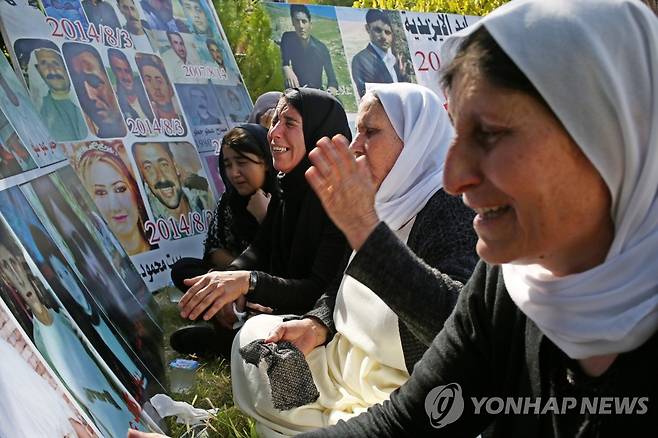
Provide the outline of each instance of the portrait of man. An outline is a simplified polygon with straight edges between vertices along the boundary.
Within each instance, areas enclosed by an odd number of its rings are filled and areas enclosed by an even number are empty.
[[[147,22],[150,29],[152,30],[188,32],[188,26],[180,19],[174,17],[172,0],[141,0],[140,4],[145,14],[145,19]]]
[[[89,22],[94,24],[97,26],[102,25],[110,27],[114,29],[121,28],[115,10],[110,4],[103,0],[82,0],[81,4],[88,18]]]
[[[138,77],[136,78],[131,66],[125,54],[118,49],[110,48],[108,51],[108,59],[112,70],[116,78],[116,92],[120,108],[123,113],[125,118],[153,120],[153,113],[141,82]]]
[[[5,115],[10,122],[26,149],[32,151],[35,159],[39,160],[39,164],[46,164],[46,157],[53,158],[51,146],[52,138],[45,125],[41,122],[40,117],[11,67],[5,60],[0,60],[0,99]]]
[[[201,4],[201,0],[182,0],[182,4],[184,12],[192,25],[192,30],[195,34],[206,37],[213,37],[213,29],[206,11]]]
[[[173,87],[168,77],[162,62],[156,55],[138,54],[136,60],[147,94],[151,102],[154,115],[157,119],[179,119],[185,131],[185,125],[177,100],[175,96]]]
[[[17,138],[12,126],[2,113],[0,113],[0,179],[15,175],[24,171],[20,158],[20,154],[15,150],[15,143],[7,142],[7,139]],[[25,151],[25,155],[27,155],[27,151]]]
[[[211,205],[210,195],[207,189],[203,190],[196,185],[192,188],[188,186],[182,178],[182,174],[174,160],[174,156],[169,143],[134,143],[133,148],[133,155],[143,181],[151,209],[155,218],[165,218],[172,217],[179,221],[181,215],[186,215],[193,211],[203,215],[203,211],[209,209]]]
[[[89,134],[82,114],[79,107],[72,101],[71,92],[71,83],[62,57],[58,51],[50,48],[36,48],[33,53],[33,65],[48,89],[47,93],[42,99],[39,109],[39,113],[54,139],[58,141],[70,141],[83,139]]]
[[[101,138],[124,137],[127,131],[116,99],[99,54],[92,46],[79,43],[65,43],[62,48],[80,104],[86,116],[88,125],[93,134]]]
[[[249,116],[250,110],[249,106],[245,104],[245,99],[241,98],[242,91],[240,86],[225,86],[219,85],[215,87],[219,90],[218,95],[221,99],[222,106],[224,113],[231,122],[236,123],[241,123],[246,122]]]
[[[42,3],[47,15],[54,18],[59,19],[65,18],[73,21],[78,20],[82,22],[83,26],[87,26],[87,22],[79,0],[42,0]]]
[[[199,86],[195,86],[189,90],[189,99],[194,107],[194,111],[191,115],[191,122],[193,126],[222,124],[222,122],[218,116],[212,113],[209,108],[208,97],[205,87]]]
[[[25,147],[11,124],[4,115],[0,113],[0,143],[2,146],[2,160],[7,168],[8,173],[3,176],[10,176],[28,170],[36,168],[36,164]]]
[[[219,44],[214,40],[210,38],[206,40],[206,45],[211,57],[215,63],[217,63],[218,67],[222,70],[227,71],[225,64],[224,57],[221,49]]]
[[[145,29],[149,29],[149,24],[145,20],[141,19],[139,12],[133,0],[118,0],[117,3],[120,13],[122,14],[126,21],[124,28],[130,35],[136,50],[143,51],[151,51],[152,49],[149,39],[145,32]]]
[[[286,87],[307,87],[323,89],[322,74],[324,70],[327,77],[326,90],[334,95],[337,91],[338,84],[329,52],[326,45],[311,35],[312,23],[310,11],[305,5],[290,5],[290,15],[295,31],[286,32],[282,34],[280,45],[284,78]]]
[[[360,98],[366,93],[366,83],[383,83],[406,82],[410,80],[406,72],[407,67],[401,57],[396,57],[391,50],[394,36],[392,22],[385,12],[377,9],[371,9],[365,14],[366,22],[365,29],[369,36],[371,42],[353,57],[351,67],[352,75]]]

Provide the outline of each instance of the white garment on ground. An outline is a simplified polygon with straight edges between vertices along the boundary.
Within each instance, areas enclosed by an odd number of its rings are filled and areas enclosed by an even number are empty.
[[[286,411],[279,411],[272,404],[269,380],[264,363],[257,368],[243,361],[238,349],[254,340],[265,338],[283,320],[280,316],[262,315],[249,319],[235,338],[231,354],[231,367],[234,401],[239,408],[257,421],[259,436],[264,437],[290,436],[302,432],[335,424],[340,420],[346,420],[389,398],[391,392],[400,387],[409,378],[404,359],[397,316],[376,294],[350,276],[344,276],[337,297],[334,317],[337,333],[327,345],[314,349],[306,358],[320,396],[316,402]],[[395,234],[405,243],[415,220],[411,220]]]

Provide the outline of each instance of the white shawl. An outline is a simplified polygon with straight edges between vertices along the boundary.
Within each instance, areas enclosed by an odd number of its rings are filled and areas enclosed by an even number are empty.
[[[516,0],[498,9],[448,42],[443,53],[448,58],[454,54],[458,43],[479,26],[484,26],[497,42],[535,86],[578,145],[600,173],[611,193],[615,236],[605,262],[587,271],[559,278],[537,265],[504,264],[503,271],[506,287],[513,301],[540,329],[543,333],[571,358],[580,359],[598,355],[627,352],[638,347],[654,334],[658,326],[658,20],[649,8],[635,0]]]
[[[395,83],[393,84],[378,84],[372,88],[373,94],[379,98],[389,119],[397,134],[404,144],[402,151],[395,164],[380,186],[375,198],[375,207],[378,215],[392,230],[398,230],[424,207],[434,193],[442,188],[443,167],[447,151],[454,132],[446,112],[437,95],[429,89],[419,85],[407,83]]]

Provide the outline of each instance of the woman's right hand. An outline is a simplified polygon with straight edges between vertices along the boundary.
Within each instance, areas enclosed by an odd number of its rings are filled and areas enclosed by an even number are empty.
[[[363,156],[356,159],[349,150],[349,142],[343,135],[339,134],[330,139],[325,136],[317,142],[316,147],[309,154],[309,158],[313,165],[306,172],[306,178],[320,200],[326,212],[339,229],[344,233],[352,248],[357,251],[380,222],[375,210],[375,199],[376,189],[371,173]]]
[[[294,345],[306,356],[316,348],[326,342],[328,334],[328,328],[323,324],[314,318],[305,318],[300,320],[294,320],[283,322],[270,333],[268,338],[264,340],[265,343],[287,341],[291,342]]]
[[[262,189],[258,189],[250,198],[246,208],[249,213],[256,219],[259,224],[263,221],[266,215],[268,206],[271,199],[271,194],[265,193]]]

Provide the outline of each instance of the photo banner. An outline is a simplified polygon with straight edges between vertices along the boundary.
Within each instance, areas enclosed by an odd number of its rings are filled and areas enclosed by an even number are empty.
[[[0,410],[3,414],[3,419],[0,423],[0,436],[16,436],[18,432],[23,436],[30,436],[48,438],[59,438],[67,436],[100,436],[100,432],[86,414],[75,401],[70,392],[62,385],[41,354],[37,351],[4,302],[0,299],[0,354],[3,359],[3,371],[0,375]]]
[[[42,121],[41,137],[22,138],[23,149],[14,141],[4,141],[1,153],[14,159],[0,161],[0,187],[25,182],[28,178],[10,178],[41,168],[66,156],[80,180],[79,184],[88,192],[114,237],[129,256],[151,292],[171,284],[170,271],[173,263],[183,257],[200,257],[209,221],[223,187],[217,175],[216,151],[224,134],[234,126],[247,120],[252,104],[212,4],[207,0],[58,0],[17,0],[0,4],[0,25],[15,68],[28,91],[15,98],[0,99],[3,109],[16,102],[33,104],[32,117]],[[19,124],[29,118],[8,117],[3,137],[12,139],[11,128],[20,131]],[[40,138],[51,139],[46,147]]]
[[[360,98],[373,84],[382,83],[405,82],[418,83],[431,89],[442,97],[438,74],[441,64],[439,49],[447,36],[477,21],[480,17],[440,13],[420,13],[401,11],[310,5],[263,2],[265,9],[271,19],[272,39],[280,48],[280,61],[285,83],[280,85],[282,90],[293,84],[326,90],[334,94],[343,104],[353,129],[354,120]]]

